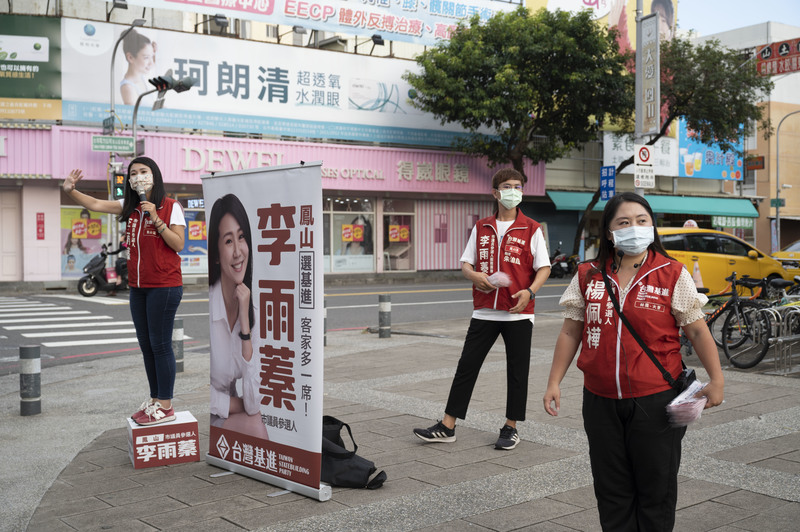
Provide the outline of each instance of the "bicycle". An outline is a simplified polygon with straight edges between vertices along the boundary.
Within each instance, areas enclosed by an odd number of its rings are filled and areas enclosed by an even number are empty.
[[[800,288],[800,278],[796,277],[794,282],[781,279],[773,279],[769,283],[772,288],[779,292],[780,298],[768,306],[746,301],[741,301],[737,311],[729,313],[723,325],[723,350],[728,361],[735,367],[742,369],[752,368],[763,360],[772,343],[771,338],[785,334],[795,334],[800,331],[800,322],[797,318],[798,292]],[[782,324],[785,330],[778,330]],[[787,292],[788,287],[793,287]]]
[[[755,302],[766,290],[768,284],[767,279],[755,279],[747,276],[737,279],[735,271],[724,280],[728,282],[727,288],[731,290],[709,296],[709,303],[717,308],[705,314],[705,321],[717,346],[721,349],[724,345],[723,334],[724,324],[729,313],[740,305],[741,301],[752,301],[757,305],[766,307],[768,303]],[[693,349],[685,334],[681,330],[680,341],[684,355],[691,356]],[[744,289],[749,289],[751,295],[747,297],[742,295]],[[708,289],[697,289],[702,293],[708,293]]]

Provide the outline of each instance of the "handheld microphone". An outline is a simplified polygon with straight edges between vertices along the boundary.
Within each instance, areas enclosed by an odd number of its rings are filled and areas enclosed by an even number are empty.
[[[147,201],[147,199],[145,190],[143,186],[136,186],[136,191],[139,197],[140,201]],[[145,217],[149,217],[149,212],[147,211],[143,211]]]

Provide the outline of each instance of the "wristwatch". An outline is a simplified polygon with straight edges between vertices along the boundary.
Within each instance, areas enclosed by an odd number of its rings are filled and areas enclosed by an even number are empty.
[[[527,292],[528,291],[530,295],[530,299],[533,300],[535,297],[535,293],[529,288],[527,288]]]
[[[240,331],[238,334],[241,340],[249,340],[251,339],[251,335],[248,333],[249,334],[245,334]]]

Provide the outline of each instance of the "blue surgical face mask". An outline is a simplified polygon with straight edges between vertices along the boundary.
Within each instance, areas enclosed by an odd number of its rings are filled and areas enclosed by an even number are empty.
[[[612,235],[615,248],[627,255],[638,255],[644,252],[654,240],[654,226],[633,226],[626,228],[612,231]]]

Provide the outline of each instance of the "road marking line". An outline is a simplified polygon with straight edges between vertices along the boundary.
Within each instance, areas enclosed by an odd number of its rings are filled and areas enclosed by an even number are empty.
[[[88,334],[95,336],[99,334],[127,334],[136,332],[134,328],[127,328],[123,329],[114,329],[94,331],[60,331],[54,332],[28,333],[22,334],[23,337],[28,338],[64,337],[73,336],[85,336]]]
[[[126,326],[133,325],[133,321],[119,321],[117,322],[85,323],[76,323],[58,324],[56,327],[61,329],[66,328],[81,328],[96,327],[100,326],[104,327],[109,326]],[[5,326],[4,329],[9,331],[13,330],[17,331],[24,330],[38,330],[47,327],[52,330],[55,326],[39,325],[20,325],[18,326]]]
[[[56,310],[61,311],[71,311],[71,312],[32,312],[28,313],[24,312],[18,312],[0,311],[0,318],[6,317],[33,316],[49,315],[68,314],[74,314],[78,313],[87,314],[90,312],[88,311],[72,311],[72,308],[73,307],[52,307],[47,309],[48,311],[52,311]]]
[[[99,320],[114,319],[110,316],[83,316],[77,317],[63,316],[63,313],[61,317],[43,318],[8,319],[0,319],[0,324],[19,323],[50,322],[58,322],[84,320]],[[82,311],[81,314],[88,314],[90,311]]]
[[[78,341],[52,342],[45,342],[41,344],[46,347],[69,347],[91,345],[111,344],[130,343],[138,343],[138,341],[135,337],[133,338],[105,339]],[[189,336],[184,336],[184,340],[191,339]]]

